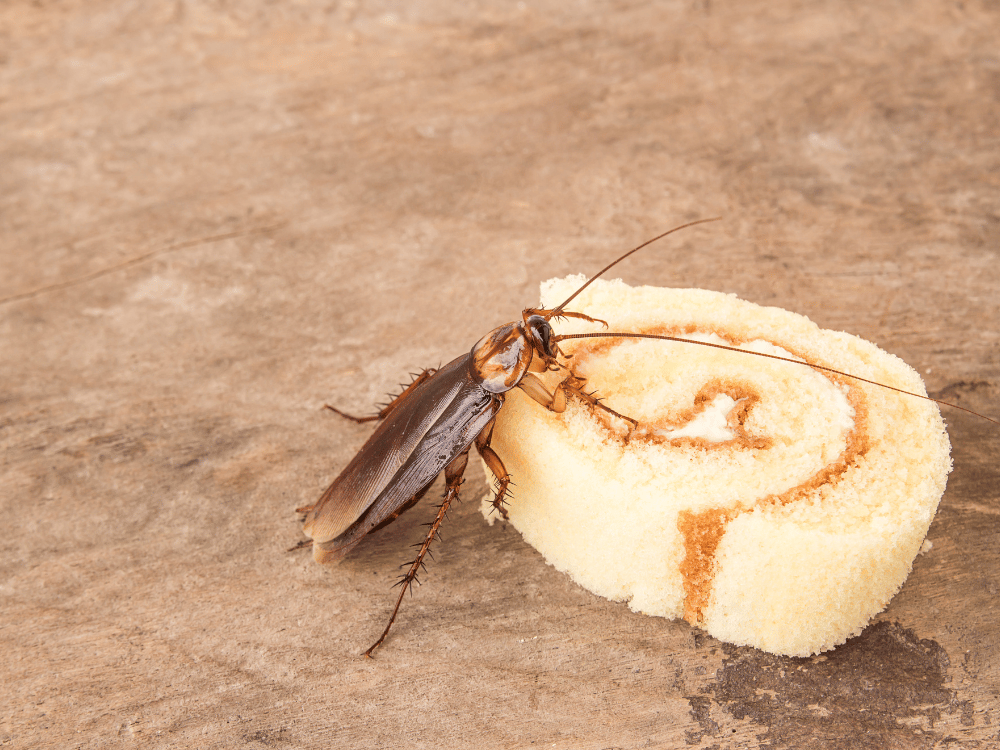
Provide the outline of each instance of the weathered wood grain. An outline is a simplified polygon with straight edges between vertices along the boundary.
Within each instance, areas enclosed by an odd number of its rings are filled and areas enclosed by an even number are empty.
[[[301,537],[294,508],[313,500],[368,434],[319,410],[324,401],[362,412],[414,369],[447,361],[536,299],[539,280],[598,268],[616,253],[682,220],[721,213],[725,220],[629,260],[626,281],[713,288],[806,314],[823,326],[858,333],[902,357],[923,373],[931,391],[996,417],[1000,383],[1000,10],[982,3],[885,3],[865,10],[851,3],[411,3],[7,2],[0,7],[0,744],[18,747],[410,747],[991,748],[1000,743],[1000,628],[997,624],[1000,431],[960,413],[947,413],[956,464],[925,554],[892,604],[858,639],[815,659],[788,659],[726,646],[679,623],[644,617],[590,595],[553,570],[509,528],[485,525],[476,509],[485,480],[473,470],[431,568],[375,662],[358,657],[380,631],[392,602],[391,585],[430,510],[430,498],[330,570],[286,550]]]

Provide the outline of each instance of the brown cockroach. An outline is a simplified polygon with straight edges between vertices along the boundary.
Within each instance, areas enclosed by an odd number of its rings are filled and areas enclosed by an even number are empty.
[[[368,534],[389,524],[418,502],[443,470],[446,482],[445,494],[418,552],[399,582],[401,590],[383,633],[364,654],[369,657],[384,642],[396,618],[405,593],[412,586],[450,506],[458,495],[472,444],[497,479],[493,507],[506,519],[504,504],[511,478],[490,442],[496,415],[503,406],[505,393],[519,387],[547,410],[563,412],[569,396],[579,398],[637,427],[637,421],[611,409],[583,389],[584,381],[559,362],[559,341],[581,338],[652,338],[726,349],[812,367],[956,408],[983,417],[968,409],[819,365],[765,353],[747,351],[717,344],[661,335],[617,332],[555,335],[549,323],[553,318],[575,318],[604,324],[584,314],[565,310],[566,306],[591,283],[626,258],[646,246],[681,229],[718,219],[704,219],[677,226],[625,253],[578,288],[568,299],[553,309],[524,309],[521,320],[502,325],[481,338],[469,351],[440,368],[425,370],[375,416],[358,418],[328,406],[333,411],[356,422],[379,421],[376,430],[315,504],[297,510],[305,514],[303,530],[310,539],[299,546],[311,546],[317,562],[338,562]],[[556,371],[563,378],[552,390],[537,374]]]

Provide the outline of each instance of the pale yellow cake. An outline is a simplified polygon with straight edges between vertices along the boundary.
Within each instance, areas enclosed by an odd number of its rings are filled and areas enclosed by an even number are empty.
[[[803,656],[830,649],[860,631],[902,586],[933,518],[950,470],[949,441],[936,404],[795,364],[685,343],[595,339],[561,343],[573,368],[610,407],[639,421],[638,430],[575,398],[563,414],[551,413],[517,389],[508,394],[491,441],[517,486],[509,508],[511,522],[548,562],[589,590],[646,614],[682,619],[723,640],[780,654]],[[922,394],[925,388],[918,374],[898,358],[855,336],[821,329],[801,315],[705,290],[631,287],[619,281],[596,281],[570,307],[609,322],[608,330],[677,335],[805,360]],[[543,283],[541,306],[558,305],[586,280],[581,276]],[[602,326],[572,320],[556,322],[556,332],[602,331]]]

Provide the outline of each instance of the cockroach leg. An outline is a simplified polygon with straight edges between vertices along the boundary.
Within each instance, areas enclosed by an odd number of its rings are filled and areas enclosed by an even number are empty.
[[[356,423],[365,423],[375,421],[381,419],[381,413],[364,417],[360,417],[346,413],[328,404],[324,404],[324,408],[329,410],[339,415],[340,416]]]
[[[423,566],[423,559],[428,553],[431,544],[437,535],[452,501],[458,497],[458,491],[463,481],[464,472],[467,465],[469,449],[464,450],[445,468],[446,488],[445,495],[438,509],[435,519],[431,524],[427,534],[408,570],[399,583],[401,589],[388,623],[380,637],[365,653],[365,657],[372,658],[373,653],[385,640],[395,620],[405,594],[417,577],[418,572]]]
[[[490,446],[495,419],[478,435],[475,441],[477,450],[497,481],[496,494],[493,500],[493,506],[505,521],[508,519],[508,513],[504,505],[511,479],[498,455]]]
[[[559,388],[554,395],[541,379],[530,371],[526,373],[517,386],[535,401],[550,410],[559,413],[565,411],[565,397],[559,398]]]
[[[288,552],[293,552],[305,548],[311,548],[314,542],[310,539],[300,541],[294,546],[285,551]]]
[[[543,381],[532,373],[528,371],[517,386],[533,399],[553,412],[560,413],[566,410],[567,393],[572,393],[593,406],[601,409],[618,418],[630,423],[633,429],[638,428],[638,421],[614,410],[604,404],[592,393],[588,393],[581,388],[586,382],[584,378],[569,374],[556,388],[554,393],[550,393]]]
[[[631,429],[637,429],[639,422],[633,418],[620,413],[607,406],[598,398],[594,395],[595,392],[588,393],[581,389],[586,380],[573,375],[571,375],[559,385],[559,389],[573,393],[586,402],[597,408],[599,408],[614,416],[631,424]]]
[[[579,319],[594,323],[599,323],[606,327],[608,326],[606,321],[592,317],[582,313],[562,310],[533,309],[529,309],[522,312],[525,319],[531,315],[539,315],[547,319],[555,312],[554,319],[564,318],[572,318]]]
[[[384,419],[391,411],[400,405],[409,394],[422,383],[436,372],[436,368],[427,368],[415,376],[412,381],[408,384],[400,394],[395,397],[375,415],[363,417],[358,417],[344,412],[328,404],[324,404],[324,408],[330,410],[339,415],[356,423],[365,423]]]

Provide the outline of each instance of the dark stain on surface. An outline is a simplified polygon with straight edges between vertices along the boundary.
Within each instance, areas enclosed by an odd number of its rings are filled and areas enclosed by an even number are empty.
[[[879,622],[831,652],[809,658],[780,657],[747,647],[725,646],[727,655],[710,690],[718,704],[738,721],[748,719],[768,729],[761,739],[764,747],[818,750],[837,750],[847,747],[921,749],[959,740],[943,736],[935,727],[942,715],[960,714],[960,723],[968,727],[972,721],[974,708],[970,701],[958,701],[954,691],[946,687],[950,662],[946,651],[933,640],[919,639],[914,632],[894,623]],[[705,734],[715,734],[700,703],[692,702],[692,716],[701,727],[689,740],[700,741]]]
[[[697,744],[706,736],[714,736],[718,733],[719,727],[717,723],[710,718],[711,698],[707,696],[686,696],[690,706],[690,713],[692,717],[699,725],[699,730],[686,730],[686,744],[691,745]]]

